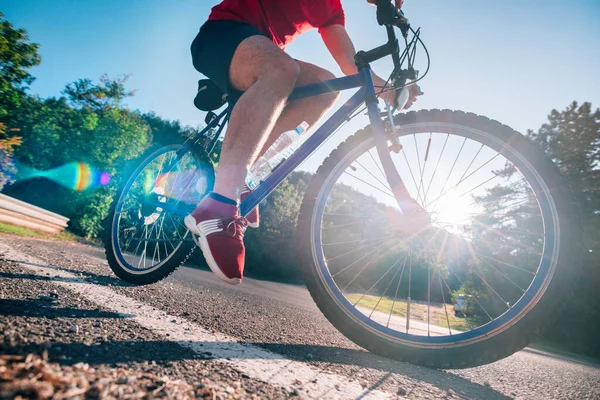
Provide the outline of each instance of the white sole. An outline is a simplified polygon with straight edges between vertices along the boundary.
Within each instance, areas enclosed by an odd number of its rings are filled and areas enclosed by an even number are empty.
[[[195,219],[190,214],[184,218],[184,224],[193,235],[195,235],[194,240],[195,242],[202,251],[205,259],[210,269],[218,278],[227,283],[233,285],[238,285],[243,281],[238,278],[227,278],[218,266],[212,255],[206,237],[201,232],[196,223]]]

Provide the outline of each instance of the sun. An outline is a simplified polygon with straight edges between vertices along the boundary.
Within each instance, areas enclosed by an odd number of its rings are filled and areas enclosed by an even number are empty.
[[[464,226],[468,226],[473,217],[478,214],[478,208],[470,196],[462,196],[457,193],[449,193],[440,198],[438,202],[430,205],[427,210],[430,214],[433,225],[447,230],[451,232],[460,232]]]

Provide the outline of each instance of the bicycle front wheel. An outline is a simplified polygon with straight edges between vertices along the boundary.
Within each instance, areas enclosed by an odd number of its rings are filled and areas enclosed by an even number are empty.
[[[417,228],[409,225],[400,211],[384,174],[373,137],[368,127],[347,140],[327,158],[317,172],[306,193],[299,217],[299,243],[306,283],[317,305],[336,328],[359,345],[377,354],[417,364],[441,368],[464,368],[492,362],[520,350],[553,321],[573,286],[579,266],[580,236],[577,210],[567,186],[561,178],[555,165],[528,139],[506,126],[481,116],[448,110],[430,110],[397,115],[395,123],[401,127],[395,138],[390,137],[390,155],[411,195],[431,216],[431,224]]]

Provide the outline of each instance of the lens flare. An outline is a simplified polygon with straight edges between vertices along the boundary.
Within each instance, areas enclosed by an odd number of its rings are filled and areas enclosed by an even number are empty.
[[[145,183],[145,186],[150,188],[147,192],[151,191],[156,192],[157,189],[160,189],[161,194],[168,198],[176,199],[186,203],[196,203],[208,192],[210,185],[209,180],[211,175],[199,168],[194,170],[171,172],[164,173],[158,176],[152,184]]]
[[[73,162],[45,171],[41,171],[21,165],[18,168],[17,180],[21,181],[23,180],[42,177],[50,180],[68,189],[76,191],[82,191],[102,186],[106,186],[110,181],[110,175],[106,172],[100,171],[83,162]]]

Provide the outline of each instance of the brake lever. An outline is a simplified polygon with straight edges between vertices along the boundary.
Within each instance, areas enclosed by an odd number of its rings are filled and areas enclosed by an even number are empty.
[[[407,38],[410,28],[410,24],[408,20],[405,16],[403,12],[403,11],[398,9],[396,14],[395,19],[394,25],[399,28],[404,38]]]

